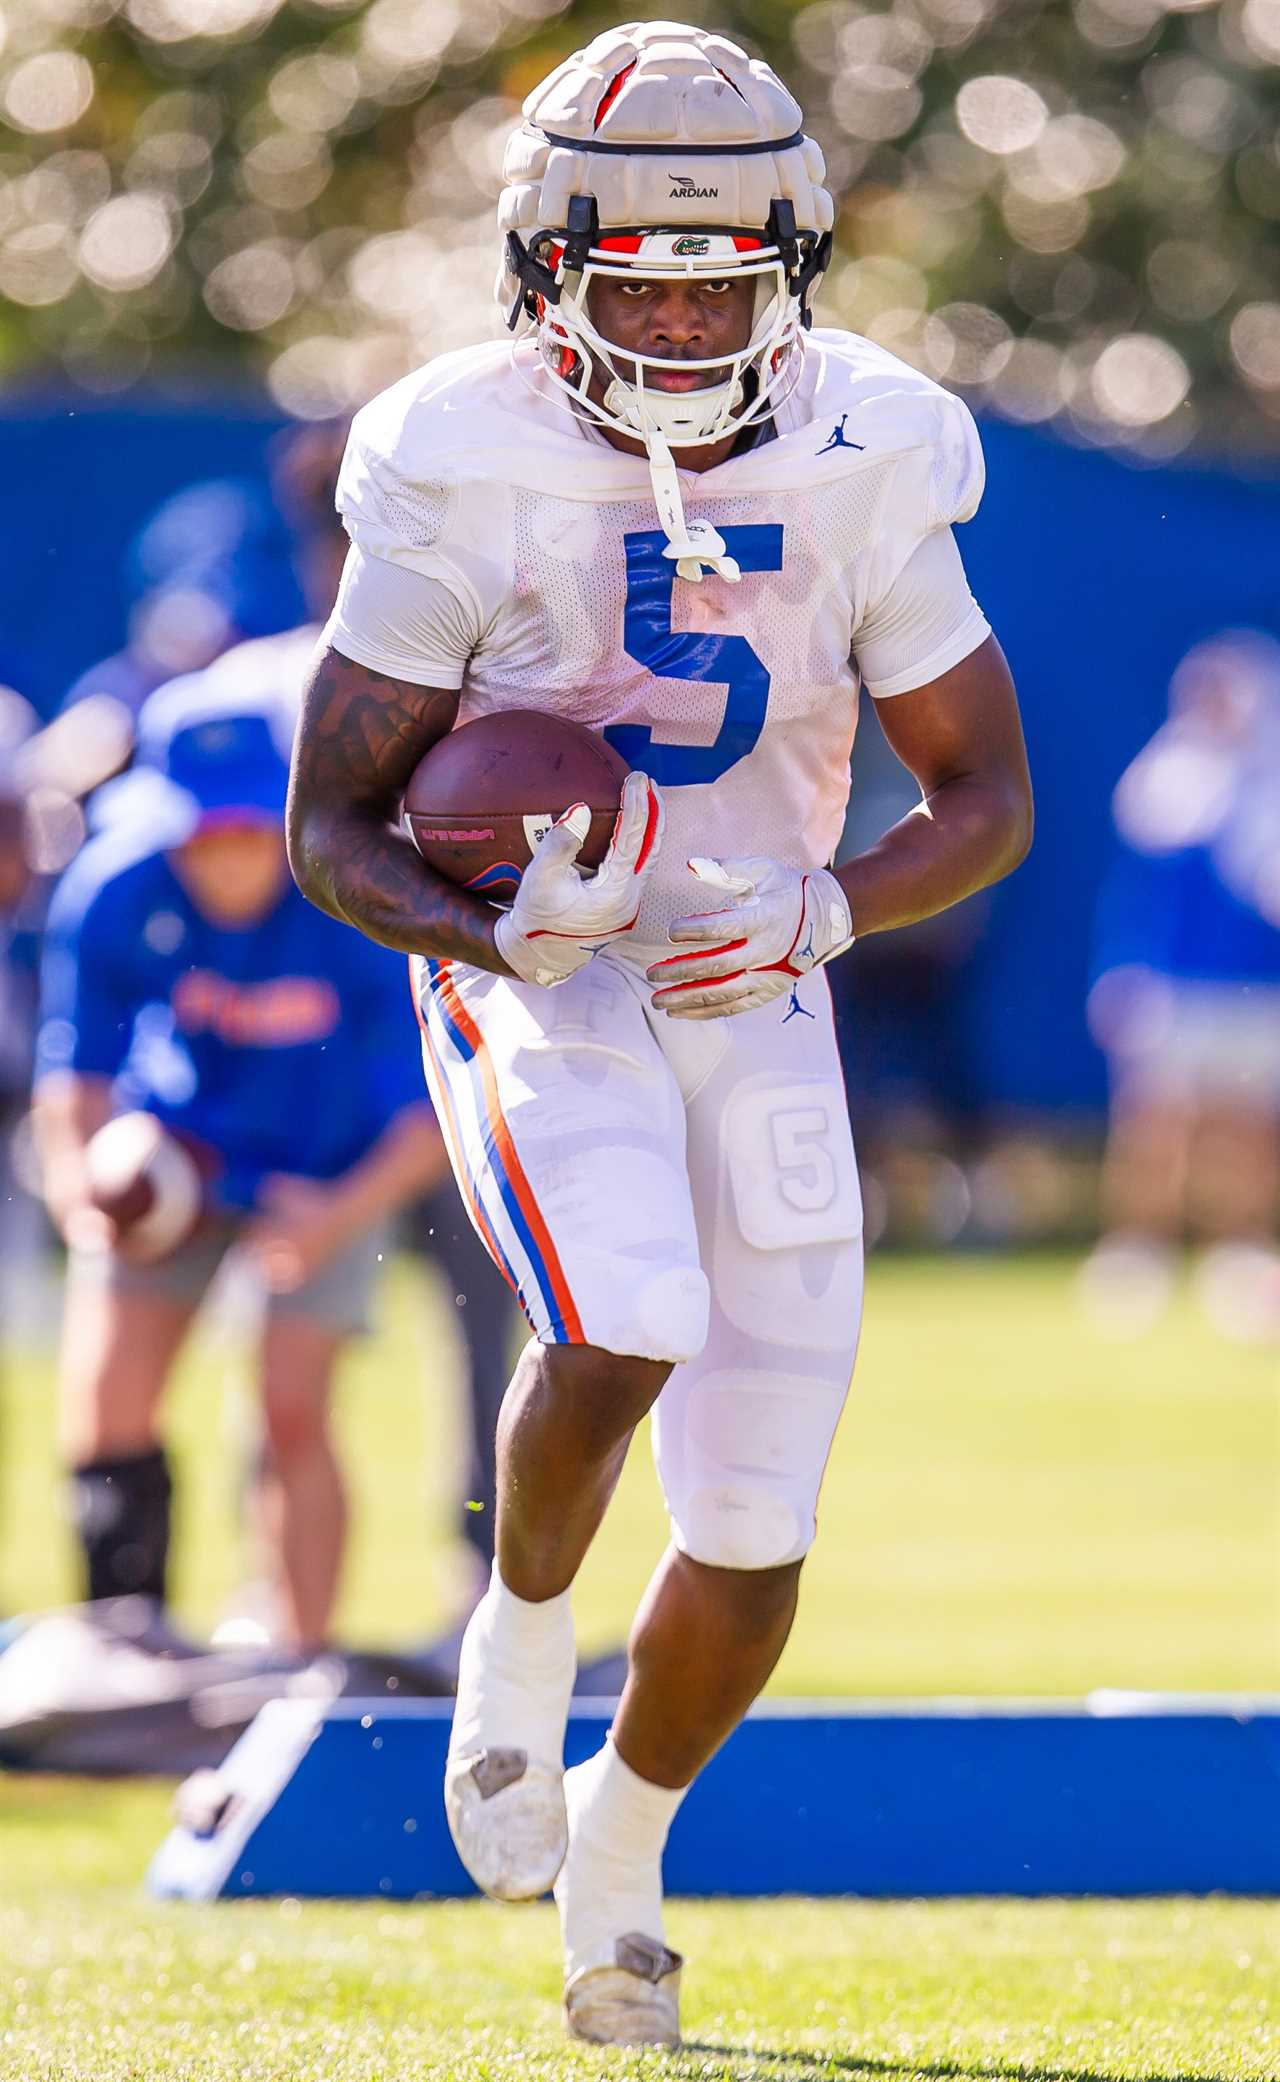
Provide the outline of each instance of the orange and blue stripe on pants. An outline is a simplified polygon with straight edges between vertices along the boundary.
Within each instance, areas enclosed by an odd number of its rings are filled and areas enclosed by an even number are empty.
[[[459,994],[450,963],[427,958],[421,966],[426,987],[418,1015],[424,1043],[424,1062],[455,1172],[476,1229],[519,1300],[535,1334],[545,1343],[583,1343],[587,1341],[561,1262],[517,1152],[501,1104],[492,1056],[479,1028]]]

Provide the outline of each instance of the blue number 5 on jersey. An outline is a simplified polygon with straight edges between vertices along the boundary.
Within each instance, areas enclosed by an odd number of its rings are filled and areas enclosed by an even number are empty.
[[[770,672],[745,637],[673,632],[670,619],[676,564],[663,555],[668,539],[661,530],[628,532],[625,537],[628,582],[624,618],[624,649],[655,676],[728,686],[721,728],[711,745],[695,746],[657,743],[648,725],[615,725],[604,730],[606,739],[632,767],[646,772],[661,786],[713,783],[755,747],[764,726],[770,685]],[[781,570],[784,531],[781,524],[745,524],[720,528],[726,547],[745,574]]]

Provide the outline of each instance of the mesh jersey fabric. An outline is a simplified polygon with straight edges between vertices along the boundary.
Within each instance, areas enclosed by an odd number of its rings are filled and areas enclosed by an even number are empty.
[[[343,654],[375,670],[424,686],[460,690],[471,658],[484,638],[472,597],[454,585],[367,554],[352,543],[326,638]],[[925,684],[971,653],[990,633],[990,626],[971,593],[952,530],[944,528],[924,538],[894,582],[887,597],[865,615],[856,640],[856,661],[868,692],[880,700]]]
[[[776,437],[704,473],[681,472],[687,511],[726,531],[744,572],[737,586],[709,575],[697,586],[676,577],[652,502],[646,460],[585,439],[575,416],[542,387],[530,348],[485,347],[446,357],[385,393],[356,417],[339,485],[339,509],[360,553],[441,583],[457,600],[459,641],[473,642],[461,674],[460,720],[513,707],[545,707],[613,735],[623,755],[654,774],[667,793],[668,823],[661,861],[648,886],[633,946],[639,960],[677,917],[710,909],[705,889],[687,870],[688,855],[764,853],[802,869],[829,861],[843,825],[859,688],[856,649],[924,539],[975,511],[983,485],[981,449],[967,408],[927,379],[853,335],[815,335],[800,382],[776,417]],[[371,631],[346,627],[355,604],[355,580],[330,633],[340,650],[363,640],[374,664]]]

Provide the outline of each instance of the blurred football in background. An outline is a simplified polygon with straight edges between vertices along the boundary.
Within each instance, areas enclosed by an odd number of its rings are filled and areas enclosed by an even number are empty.
[[[448,881],[500,901],[511,898],[539,840],[562,813],[580,801],[592,811],[591,825],[578,860],[588,870],[601,864],[610,841],[628,765],[601,736],[578,723],[540,711],[513,710],[480,717],[458,726],[429,750],[412,775],[404,797],[404,820],[424,861]]]
[[[204,1178],[197,1158],[150,1113],[137,1111],[116,1116],[92,1137],[86,1152],[91,1207],[114,1223],[116,1238],[134,1257],[159,1260],[187,1240],[197,1227],[204,1208]]]

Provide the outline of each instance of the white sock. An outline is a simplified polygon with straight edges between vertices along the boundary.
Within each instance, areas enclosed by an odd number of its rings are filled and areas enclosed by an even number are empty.
[[[543,1602],[530,1602],[515,1595],[502,1581],[495,1561],[489,1588],[467,1624],[460,1653],[458,1689],[450,1746],[453,1753],[464,1756],[492,1747],[519,1747],[543,1763],[558,1765],[562,1759],[565,1724],[576,1670],[576,1647],[569,1590]]]
[[[616,1939],[633,1932],[665,1943],[662,1901],[661,1860],[669,1829],[687,1789],[668,1789],[643,1779],[621,1758],[610,1736],[599,1753],[566,1774],[565,1787],[570,1826],[570,1850],[555,1891],[561,1917],[568,1976],[591,1966],[613,1965]]]

